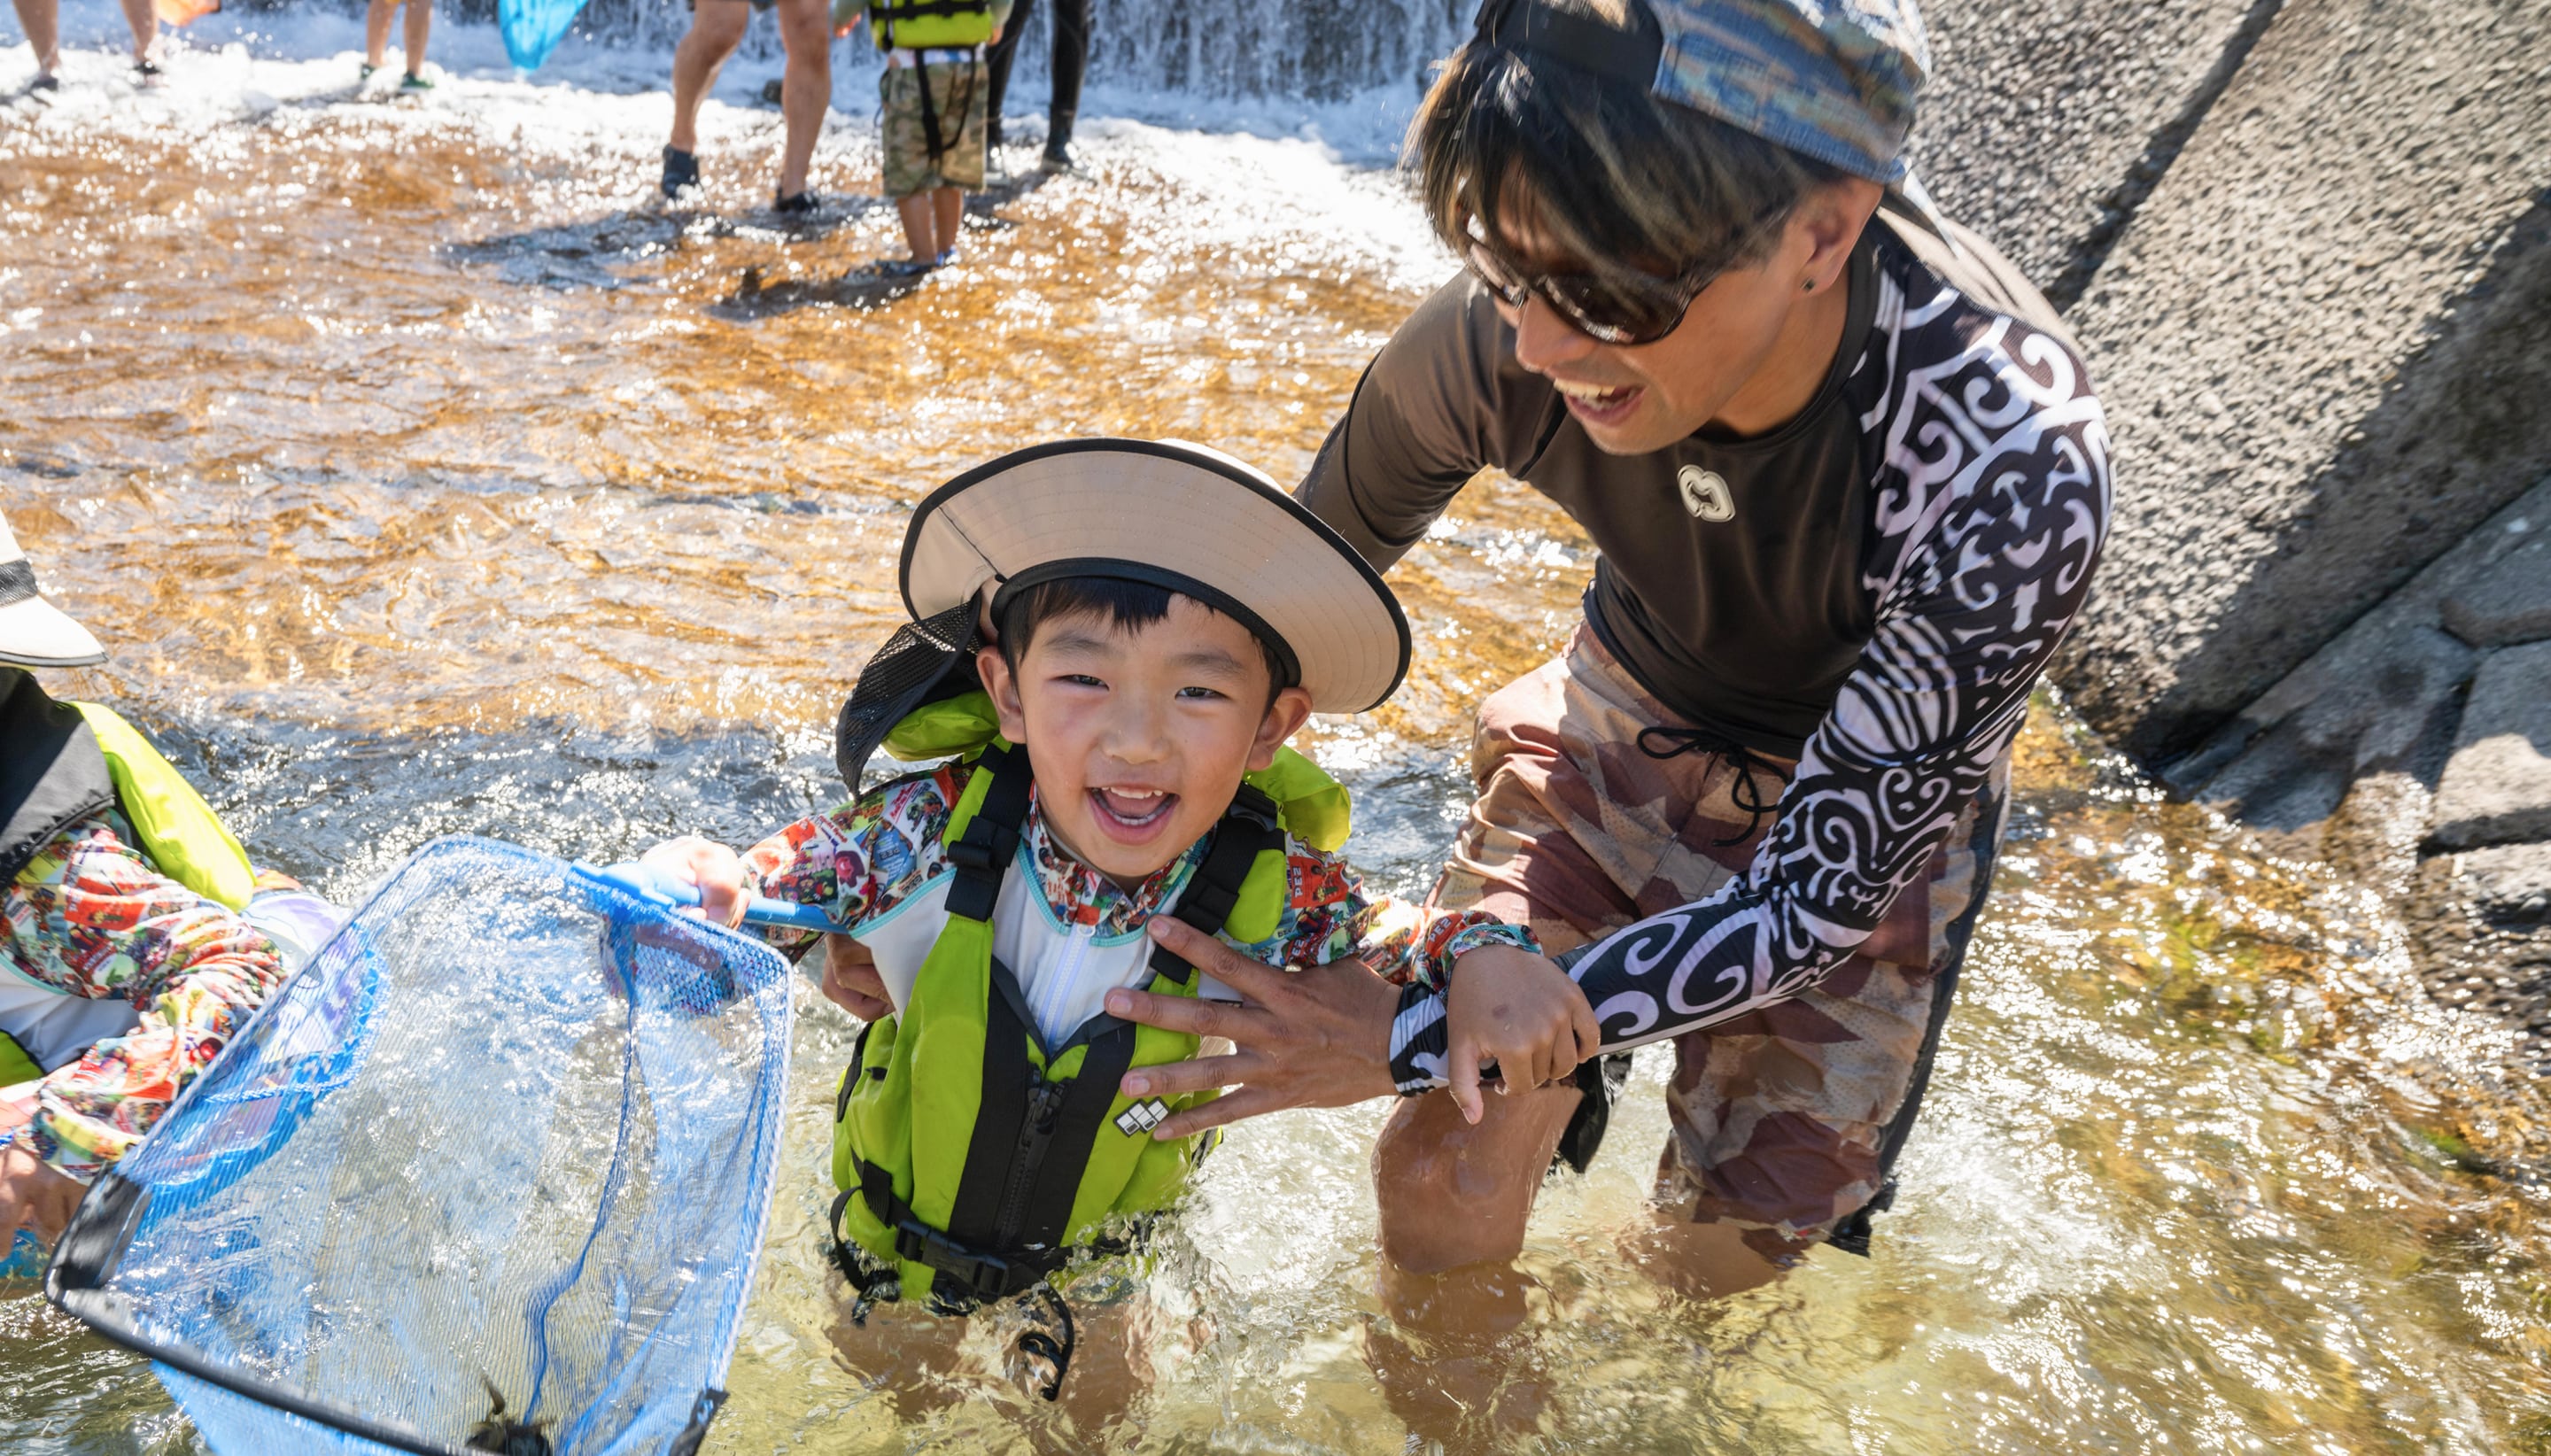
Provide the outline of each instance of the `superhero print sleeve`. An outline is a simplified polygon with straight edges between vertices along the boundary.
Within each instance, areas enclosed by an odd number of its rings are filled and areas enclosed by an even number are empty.
[[[882,784],[852,803],[789,824],[744,854],[748,886],[761,895],[790,903],[818,905],[845,932],[900,903],[946,866],[945,831],[952,810],[973,771],[969,766],[953,762],[934,771]],[[800,954],[819,939],[814,933],[780,927],[759,927],[766,941],[786,954]]]
[[[1448,983],[1454,963],[1467,952],[1488,944],[1513,945],[1538,954],[1538,943],[1527,928],[1508,925],[1481,911],[1436,912],[1410,900],[1369,897],[1360,878],[1344,858],[1287,840],[1287,900],[1274,937],[1238,949],[1272,967],[1322,965],[1353,957],[1396,984],[1438,988]]]
[[[110,813],[71,825],[40,851],[0,897],[9,964],[26,979],[73,996],[129,1000],[143,1015],[136,1030],[106,1039],[43,1079],[33,1122],[20,1135],[47,1164],[85,1184],[139,1144],[171,1102],[285,979],[282,954],[270,939],[224,906],[161,875],[127,840]]]

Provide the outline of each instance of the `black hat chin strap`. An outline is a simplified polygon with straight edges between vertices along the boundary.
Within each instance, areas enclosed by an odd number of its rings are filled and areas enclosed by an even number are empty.
[[[1493,46],[1549,57],[1587,72],[1633,83],[1644,91],[1655,82],[1663,54],[1663,35],[1657,20],[1642,0],[1625,0],[1632,29],[1623,30],[1590,15],[1559,11],[1543,0],[1483,0],[1475,22],[1474,45]]]

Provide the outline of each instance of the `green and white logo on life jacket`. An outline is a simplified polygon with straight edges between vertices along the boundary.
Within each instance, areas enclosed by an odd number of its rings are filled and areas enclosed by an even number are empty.
[[[906,761],[978,751],[978,764],[945,829],[955,870],[944,922],[898,1014],[870,1025],[841,1085],[834,1135],[835,1234],[899,1267],[906,1298],[937,1292],[947,1303],[995,1299],[1034,1287],[1118,1216],[1139,1216],[1169,1206],[1212,1137],[1155,1141],[1150,1130],[1174,1111],[1210,1099],[1212,1092],[1133,1102],[1118,1090],[1127,1069],[1190,1059],[1197,1038],[1096,1015],[1055,1048],[1044,1045],[1014,976],[994,952],[993,907],[1018,847],[1033,776],[1025,754],[996,738],[989,702],[978,691],[926,706],[902,719],[885,744]],[[1276,764],[1250,777],[1215,830],[1204,858],[1170,914],[1247,944],[1276,933],[1287,894],[1285,833],[1323,850],[1343,845],[1349,825],[1348,791],[1302,756],[1280,749]],[[1200,978],[1183,960],[1153,946],[1151,991],[1194,995]]]

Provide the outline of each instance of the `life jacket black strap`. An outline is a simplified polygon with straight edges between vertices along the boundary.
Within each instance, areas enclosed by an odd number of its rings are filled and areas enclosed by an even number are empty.
[[[862,1159],[857,1163],[861,1186],[857,1192],[869,1210],[893,1231],[897,1257],[949,1276],[975,1298],[988,1302],[1029,1290],[1065,1264],[1067,1256],[1059,1250],[1004,1257],[986,1253],[922,1222],[908,1202],[894,1193],[891,1175],[881,1167]],[[835,1231],[838,1238],[841,1212],[849,1195],[835,1204]],[[923,1292],[907,1292],[907,1298],[919,1298]]]
[[[1244,884],[1262,852],[1282,849],[1283,837],[1277,806],[1269,794],[1245,782],[1217,825],[1204,858],[1171,913],[1207,936],[1220,932],[1236,905]],[[1182,985],[1192,981],[1195,968],[1185,959],[1156,944],[1149,964],[1155,974]]]
[[[976,770],[993,774],[993,782],[962,835],[949,845],[949,856],[957,874],[945,903],[949,913],[984,922],[991,919],[1005,872],[1017,853],[1033,781],[1032,766],[1025,748],[1002,749],[996,746],[985,748]]]
[[[1043,1088],[1043,1078],[1030,1058],[1028,1023],[999,984],[1002,978],[996,962],[985,988],[984,1045],[977,1109],[946,1231],[968,1247],[998,1250],[1007,1255],[1024,1241],[1005,1234],[1003,1212],[1023,1150],[1032,1142],[1033,1118],[1039,1109],[1031,1106],[1031,1093]]]

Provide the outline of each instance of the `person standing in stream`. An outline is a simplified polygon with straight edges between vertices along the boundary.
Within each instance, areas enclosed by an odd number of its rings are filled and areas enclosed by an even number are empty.
[[[811,160],[832,96],[830,0],[691,0],[691,25],[675,51],[671,74],[673,113],[670,135],[663,150],[660,192],[669,201],[700,184],[696,123],[699,107],[722,67],[740,44],[753,12],[775,11],[785,57],[781,96],[786,138],[771,207],[779,216],[802,218],[817,213],[822,199],[809,186]]]
[[[2109,511],[2108,435],[2082,360],[2038,293],[1981,240],[1932,216],[1903,158],[1928,51],[1913,0],[1491,0],[1424,102],[1409,144],[1430,223],[1465,263],[1381,349],[1297,493],[1377,567],[1396,563],[1480,469],[1501,468],[1567,509],[1601,552],[1581,623],[1557,659],[1485,699],[1475,745],[1476,801],[1432,900],[1528,925],[1592,1006],[1605,1052],[1670,1040],[1676,1057],[1653,1224],[1630,1237],[1630,1253],[1672,1289],[1712,1297],[1768,1282],[1821,1243],[1863,1252],[1920,1098],[2004,825],[2010,750],[2038,676],[2082,612]],[[1385,1292],[1405,1323],[1461,1307],[1460,1280],[1520,1318],[1510,1261],[1555,1149],[1586,1156],[1607,1086],[1596,1074],[1480,1098],[1477,1046],[1447,1047],[1441,993],[1331,966],[1282,977],[1155,921],[1153,933],[1247,998],[1235,1006],[1111,991],[1112,1014],[1236,1043],[1235,1053],[1128,1075],[1129,1096],[1239,1089],[1168,1120],[1164,1138],[1279,1109],[1452,1086],[1455,1095],[1404,1099],[1377,1146]]]
[[[1070,151],[1087,59],[1089,33],[1089,0],[1048,0],[1053,19],[1051,35],[1049,124],[1039,168],[1049,174],[1070,170],[1074,162]],[[1037,0],[1020,0],[1005,29],[988,49],[988,118],[986,136],[989,147],[997,151],[1003,140],[1002,108],[1020,40]]]

